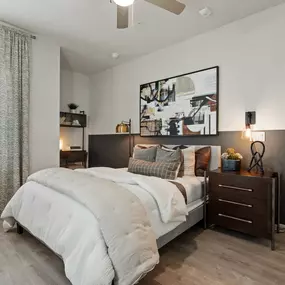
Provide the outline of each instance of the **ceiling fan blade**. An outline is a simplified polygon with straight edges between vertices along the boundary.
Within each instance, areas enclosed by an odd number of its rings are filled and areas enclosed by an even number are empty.
[[[117,6],[117,28],[120,29],[124,29],[128,28],[129,24],[129,7],[122,7],[118,5]]]
[[[157,6],[168,11],[177,15],[180,15],[184,10],[186,6],[186,5],[175,0],[145,0],[145,1]]]

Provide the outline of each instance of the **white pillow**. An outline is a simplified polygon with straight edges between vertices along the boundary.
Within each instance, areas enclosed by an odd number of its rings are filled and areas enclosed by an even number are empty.
[[[189,147],[185,149],[182,149],[182,153],[184,157],[184,176],[195,176],[195,147],[193,146],[194,147]]]

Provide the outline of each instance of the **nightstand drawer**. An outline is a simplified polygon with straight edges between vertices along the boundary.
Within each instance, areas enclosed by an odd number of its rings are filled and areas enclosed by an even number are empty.
[[[239,217],[236,215],[228,215],[224,213],[219,213],[219,212],[214,214],[211,218],[211,220],[214,224],[230,229],[255,236],[264,237],[269,237],[270,230],[270,226],[266,221],[266,220],[259,221],[254,219],[243,219]]]
[[[245,200],[232,199],[232,197],[211,196],[210,201],[211,212],[217,212],[226,213],[230,215],[236,215],[239,217],[246,219],[256,216],[262,217],[262,220],[266,219],[270,213],[268,213],[269,206],[268,201],[264,200],[249,199]]]
[[[210,176],[210,190],[211,194],[226,197],[230,195],[237,198],[244,199],[251,198],[267,200],[270,196],[271,179],[261,179],[257,177],[245,177],[247,176],[240,177],[236,177],[233,175],[225,175],[221,174],[217,175],[212,173]]]

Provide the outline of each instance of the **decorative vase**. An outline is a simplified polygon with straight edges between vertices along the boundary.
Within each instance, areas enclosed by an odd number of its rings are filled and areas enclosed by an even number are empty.
[[[117,125],[116,128],[116,133],[125,133],[129,132],[129,128],[127,124],[126,126],[126,124],[122,122],[122,123]]]
[[[237,172],[241,170],[241,160],[224,159],[222,159],[222,171],[235,171]]]
[[[76,113],[76,109],[70,109],[70,113]]]

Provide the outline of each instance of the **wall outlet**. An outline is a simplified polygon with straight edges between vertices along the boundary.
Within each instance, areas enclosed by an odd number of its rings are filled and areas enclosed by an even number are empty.
[[[252,139],[250,140],[254,141],[258,141],[265,142],[265,132],[257,132],[253,131],[251,135],[252,135]]]

